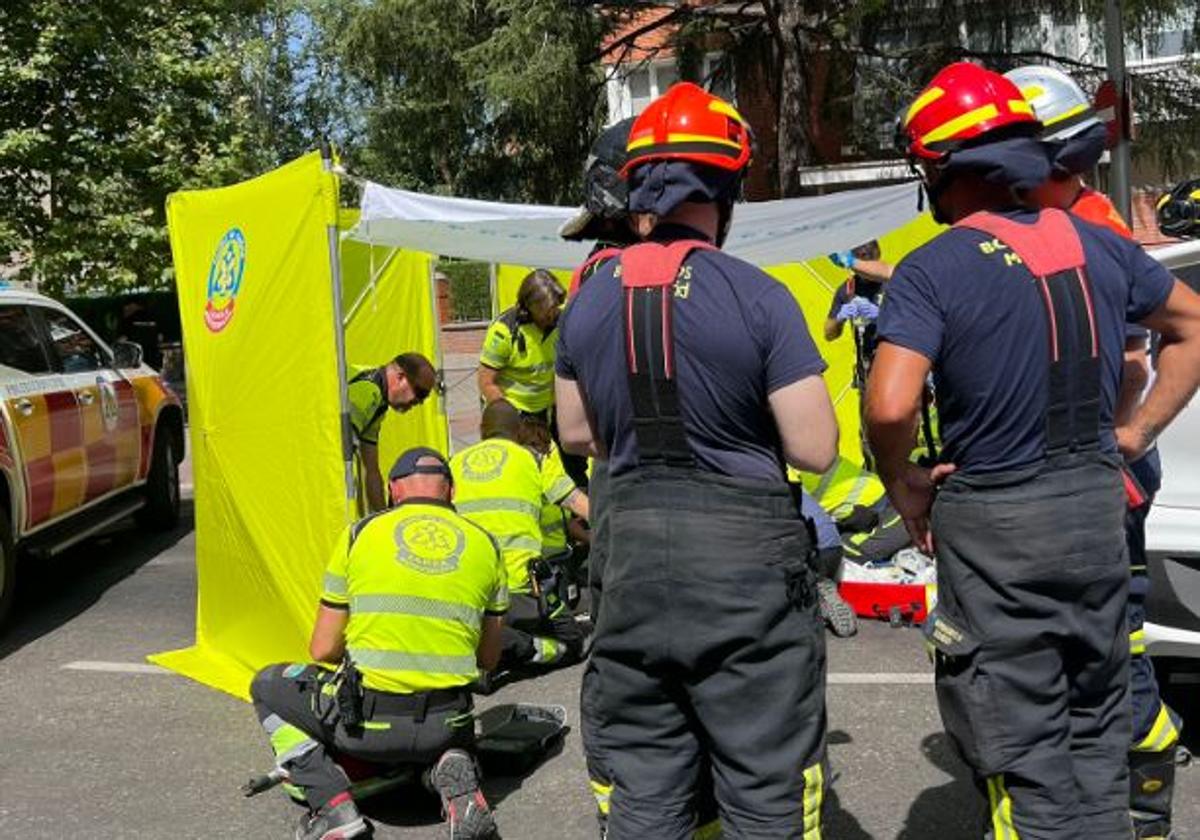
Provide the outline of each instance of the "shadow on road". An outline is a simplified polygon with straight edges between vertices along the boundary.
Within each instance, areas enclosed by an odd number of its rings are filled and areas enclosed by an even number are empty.
[[[194,528],[194,508],[192,500],[184,499],[181,504],[180,524],[172,530],[159,533],[141,530],[131,520],[104,531],[57,556],[46,561],[24,558],[18,572],[16,601],[10,623],[0,635],[0,660],[69,622],[92,606],[111,588],[188,535]]]
[[[911,806],[902,829],[895,840],[926,840],[933,837],[954,838],[977,836],[981,823],[980,800],[972,779],[970,770],[960,759],[949,735],[939,732],[928,735],[921,743],[922,754],[929,763],[953,777],[948,783],[922,791]]]

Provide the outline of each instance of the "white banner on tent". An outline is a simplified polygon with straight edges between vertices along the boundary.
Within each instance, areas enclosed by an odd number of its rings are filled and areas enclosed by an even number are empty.
[[[348,235],[360,241],[489,262],[569,269],[584,261],[592,245],[565,241],[558,236],[558,227],[575,213],[575,208],[513,204],[427,195],[367,183],[363,194],[361,219]],[[918,217],[917,184],[904,184],[842,192],[821,196],[741,204],[735,209],[734,224],[724,250],[745,260],[763,266],[802,261],[852,247],[883,235]]]

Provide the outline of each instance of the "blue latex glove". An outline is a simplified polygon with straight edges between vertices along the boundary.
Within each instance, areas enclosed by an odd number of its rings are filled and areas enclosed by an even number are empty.
[[[852,252],[848,250],[846,251],[834,253],[829,255],[830,260],[840,267],[847,269],[852,269],[856,260]]]
[[[849,320],[856,320],[873,321],[877,319],[879,312],[878,306],[867,299],[862,297],[856,297],[851,301],[843,305],[838,311],[836,319],[841,322]]]

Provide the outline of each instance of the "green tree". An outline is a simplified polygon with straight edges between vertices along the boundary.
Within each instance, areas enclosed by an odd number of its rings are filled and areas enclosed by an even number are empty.
[[[575,202],[581,164],[599,127],[602,80],[593,59],[604,30],[605,19],[567,0],[381,0],[358,4],[343,41],[347,70],[367,89],[365,143],[350,159],[357,174],[410,188],[451,194],[541,202]]]
[[[170,281],[170,264],[164,217],[165,197],[174,189],[236,181],[254,150],[241,126],[252,116],[251,102],[242,94],[240,59],[226,44],[262,5],[251,0],[29,0],[0,6],[0,218],[0,254],[15,253],[21,276],[34,279],[52,294],[162,287]]]

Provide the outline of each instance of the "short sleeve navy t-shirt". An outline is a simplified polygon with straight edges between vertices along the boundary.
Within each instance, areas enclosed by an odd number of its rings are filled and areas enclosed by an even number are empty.
[[[955,227],[907,256],[895,270],[877,325],[881,340],[918,352],[932,360],[944,448],[942,458],[966,472],[987,473],[1033,465],[1044,457],[1049,354],[1044,305],[1025,265],[1005,259],[1008,249],[994,247],[989,235],[970,229]],[[1170,274],[1135,243],[1108,230],[1071,217],[1083,244],[1101,351],[1101,441],[1105,451],[1116,452],[1112,428],[1115,400],[1120,380],[1127,322],[1139,322],[1165,301],[1174,282]],[[1014,210],[1002,214],[1026,225],[1037,220],[1037,211]]]
[[[673,330],[681,411],[687,438],[700,469],[738,477],[782,480],[778,433],[766,399],[770,393],[804,378],[822,373],[826,366],[815,347],[798,304],[785,287],[755,267],[720,252],[694,251],[685,262],[673,301]],[[556,371],[561,377],[578,381],[600,440],[608,452],[611,475],[618,475],[637,466],[636,443],[624,345],[621,283],[613,275],[619,261],[611,259],[584,284],[560,320]],[[655,231],[664,239],[700,238],[685,227],[660,228]]]

